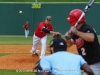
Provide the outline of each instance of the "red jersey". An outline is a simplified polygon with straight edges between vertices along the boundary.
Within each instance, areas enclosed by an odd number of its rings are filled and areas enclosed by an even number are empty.
[[[29,26],[31,26],[27,23],[25,23],[23,27],[25,28],[23,29],[29,30]]]
[[[45,28],[51,31],[53,31],[52,24],[48,24],[48,26],[46,26],[45,22],[41,22],[38,26],[35,31],[35,35],[40,38],[41,38],[47,35],[47,33],[43,32],[42,29]]]

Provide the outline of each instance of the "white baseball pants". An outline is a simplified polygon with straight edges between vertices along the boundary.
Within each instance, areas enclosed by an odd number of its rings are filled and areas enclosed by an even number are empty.
[[[35,35],[34,33],[33,38],[33,45],[32,50],[32,54],[35,54],[37,48],[39,44],[40,41],[42,44],[41,52],[40,59],[45,56],[46,47],[47,35],[42,38],[40,38],[36,36]]]
[[[29,34],[29,30],[25,30],[25,37],[27,38]]]

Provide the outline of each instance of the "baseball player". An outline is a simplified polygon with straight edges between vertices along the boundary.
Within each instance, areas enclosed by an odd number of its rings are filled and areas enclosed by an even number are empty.
[[[29,30],[30,24],[29,25],[28,20],[23,26],[23,27],[25,31],[25,37],[27,38],[29,34]]]
[[[54,53],[48,56],[43,57],[40,61],[40,64],[41,68],[43,71],[44,72],[43,75],[82,75],[81,73],[81,71],[82,73],[81,68],[86,72],[87,72],[88,75],[94,75],[93,71],[91,70],[89,66],[83,58],[79,55],[74,54],[67,52],[66,51],[67,47],[66,42],[63,38],[59,37],[58,38],[54,38],[51,43],[51,47],[53,47],[53,51]]]
[[[74,44],[76,44],[78,52],[87,62],[90,66],[93,71],[94,71],[95,75],[100,75],[100,47],[97,35],[95,29],[89,25],[85,23],[85,16],[84,16],[76,27],[74,27],[75,24],[81,15],[83,11],[79,9],[75,9],[71,11],[68,18],[67,19],[69,23],[71,26],[71,27],[67,33],[66,31],[65,37],[66,35],[66,40],[68,44],[69,47],[73,45]],[[84,75],[87,75],[85,72]]]
[[[37,55],[36,50],[40,41],[41,41],[42,45],[41,51],[40,60],[44,55],[45,57],[46,44],[47,38],[47,34],[50,34],[55,35],[53,34],[58,35],[62,35],[58,32],[54,32],[53,29],[51,22],[52,21],[52,17],[51,16],[47,16],[45,20],[45,21],[39,23],[34,33],[33,40],[33,46],[31,51],[33,56],[36,55]]]

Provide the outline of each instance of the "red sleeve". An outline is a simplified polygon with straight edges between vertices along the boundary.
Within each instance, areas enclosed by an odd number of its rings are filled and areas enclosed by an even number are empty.
[[[50,30],[51,31],[53,31],[53,28],[51,23]]]
[[[26,28],[26,24],[25,23],[23,27]]]
[[[44,28],[44,23],[40,23],[38,27],[41,31],[43,27],[44,29],[45,27]]]

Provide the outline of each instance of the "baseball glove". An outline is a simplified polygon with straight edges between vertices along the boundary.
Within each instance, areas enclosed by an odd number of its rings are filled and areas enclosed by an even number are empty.
[[[53,38],[61,37],[61,35],[55,35],[54,33]]]

